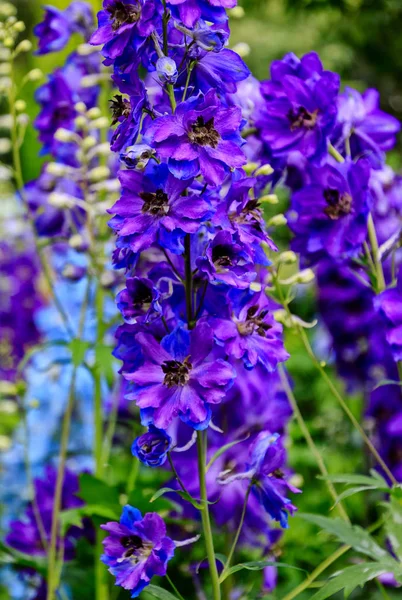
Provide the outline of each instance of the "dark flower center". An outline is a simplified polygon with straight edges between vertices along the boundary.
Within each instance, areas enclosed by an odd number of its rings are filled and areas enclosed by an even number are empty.
[[[332,220],[337,220],[341,217],[347,215],[351,212],[352,208],[352,199],[351,195],[345,192],[341,194],[337,189],[326,188],[323,193],[324,198],[328,205],[324,210],[324,213]]]
[[[122,116],[125,120],[130,116],[131,112],[131,105],[129,100],[125,99],[120,95],[116,95],[110,102],[110,106],[112,111],[112,125],[116,124]]]
[[[189,361],[190,357],[188,357],[182,362],[174,360],[165,361],[161,366],[162,370],[165,375],[163,383],[168,387],[179,386],[183,386],[187,384],[190,378],[190,372],[192,368],[192,365]]]
[[[141,445],[141,450],[146,453],[149,453],[162,444],[163,447],[166,448],[170,445],[167,439],[162,440],[158,438],[156,438],[152,440],[148,440],[142,444]]]
[[[245,336],[252,335],[254,332],[262,337],[265,337],[267,331],[271,329],[271,325],[263,321],[268,313],[268,310],[263,310],[258,315],[258,306],[254,306],[249,308],[247,312],[247,316],[245,321],[237,324],[238,332],[239,330],[240,335]]]
[[[262,231],[261,221],[262,217],[260,206],[259,199],[250,199],[247,203],[242,210],[240,214],[235,216],[234,220],[241,224],[251,225],[252,227],[260,232]]]
[[[134,555],[138,555],[143,548],[143,542],[141,538],[137,535],[130,535],[128,536],[123,536],[120,540],[121,545],[127,550],[124,553],[122,558],[126,559],[131,557]]]
[[[290,127],[291,131],[302,128],[308,129],[312,129],[316,124],[318,115],[316,110],[312,113],[308,112],[305,108],[301,106],[296,110],[292,109],[288,112],[287,116],[290,122]]]
[[[212,261],[216,267],[230,267],[234,265],[234,256],[231,248],[227,246],[222,245],[218,245],[213,248],[212,253]]]
[[[126,4],[121,1],[116,1],[113,5],[108,7],[107,10],[111,16],[112,26],[113,31],[117,31],[121,26],[129,24],[134,24],[139,21],[141,14],[141,8],[138,3],[134,4]]]
[[[54,119],[58,121],[63,121],[67,120],[71,118],[71,107],[69,103],[65,102],[58,104],[55,109],[53,115]]]
[[[166,193],[161,189],[157,189],[155,193],[145,192],[140,193],[139,195],[144,202],[142,209],[142,213],[149,213],[155,216],[162,216],[166,215],[169,211],[169,199]]]
[[[214,118],[212,118],[206,122],[204,122],[203,116],[199,116],[193,125],[192,125],[188,135],[191,142],[198,145],[203,146],[209,146],[213,148],[217,147],[220,137],[219,133],[214,127]]]
[[[144,286],[138,290],[136,295],[133,300],[134,307],[138,309],[143,309],[148,310],[152,302],[152,294],[150,289]]]

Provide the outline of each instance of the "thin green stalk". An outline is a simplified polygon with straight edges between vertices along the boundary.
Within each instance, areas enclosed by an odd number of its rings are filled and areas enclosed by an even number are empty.
[[[136,481],[138,474],[140,465],[140,461],[136,458],[133,462],[131,470],[129,476],[127,484],[127,495],[129,496],[132,491],[134,490]]]
[[[342,156],[335,148],[330,142],[328,146],[328,151],[329,153],[337,162],[342,163],[344,162],[344,158]]]
[[[59,529],[59,518],[61,507],[62,492],[64,480],[69,438],[75,398],[75,388],[78,365],[74,364],[72,373],[66,410],[63,417],[59,456],[59,462],[57,474],[55,493],[53,502],[51,532],[48,556],[47,585],[48,584],[46,600],[53,600],[58,586],[57,571],[56,567],[57,557],[57,541]],[[88,279],[87,287],[84,300],[81,309],[78,333],[78,337],[81,338],[84,328],[86,315],[89,301],[91,280]]]
[[[283,365],[279,365],[278,370],[283,389],[284,389],[292,408],[294,414],[298,422],[300,428],[312,453],[316,460],[319,469],[323,477],[327,478],[329,474],[324,461],[313,439],[305,422],[289,383]],[[337,508],[342,518],[349,523],[350,521],[347,513],[341,502],[338,501],[338,495],[332,482],[327,479],[324,479],[330,494],[335,503],[337,503]]]
[[[373,219],[370,212],[368,219],[368,235],[372,249],[373,259],[377,281],[377,294],[385,290],[386,286],[382,264],[379,252],[379,247],[375,227]]]
[[[179,475],[174,465],[172,457],[170,451],[168,454],[168,460],[171,467],[173,473],[179,485],[184,492],[190,496],[191,496]]]
[[[173,590],[177,596],[180,600],[184,600],[183,596],[181,594],[171,579],[168,574],[166,574],[166,578]]]
[[[253,483],[251,481],[247,489],[244,501],[240,521],[232,545],[230,549],[229,554],[220,577],[221,582],[230,566],[237,544],[241,533],[247,508],[248,501],[249,497],[252,487]]]
[[[331,391],[350,420],[363,439],[371,453],[382,468],[390,480],[395,486],[398,483],[390,470],[382,458],[347,404],[338,391],[330,378],[315,355],[305,332],[300,326],[295,328],[304,344],[305,348],[313,363],[327,384]]]
[[[209,512],[206,482],[206,444],[203,432],[197,431],[197,438],[198,466],[201,499],[203,506],[201,513],[204,536],[207,555],[212,585],[213,596],[213,600],[221,600],[221,595],[218,571],[217,569],[211,524]]]
[[[182,98],[182,102],[184,102],[186,98],[190,80],[191,76],[191,74],[196,63],[194,62],[196,61],[193,61],[189,64],[188,69],[187,76]]]

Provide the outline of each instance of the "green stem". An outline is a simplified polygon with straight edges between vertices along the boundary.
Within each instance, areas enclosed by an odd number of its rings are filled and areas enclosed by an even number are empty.
[[[237,544],[241,533],[247,508],[248,501],[249,497],[252,487],[252,481],[248,487],[246,493],[243,505],[240,521],[227,559],[220,577],[221,582],[230,566]]]
[[[278,370],[282,385],[290,403],[294,414],[311,452],[315,458],[319,469],[323,477],[327,478],[329,474],[324,461],[317,447],[316,446],[302,415],[297,403],[296,399],[289,384],[283,365],[279,365]],[[346,522],[350,522],[348,515],[341,502],[338,502],[338,495],[332,482],[327,479],[324,479],[330,494],[337,506],[340,515]]]
[[[343,163],[344,162],[344,158],[342,156],[335,148],[330,142],[328,146],[328,151],[331,156],[339,163]]]
[[[138,474],[140,465],[140,461],[138,459],[134,459],[127,483],[127,495],[129,496],[132,491],[134,490],[136,481]]]
[[[166,578],[173,590],[177,596],[180,600],[184,600],[183,596],[180,593],[175,585],[171,579],[168,574],[166,574]]]
[[[386,286],[382,264],[381,259],[379,253],[379,247],[375,227],[373,219],[370,212],[368,219],[368,235],[372,250],[373,257],[373,261],[375,266],[375,270],[377,281],[377,294],[385,290]]]
[[[173,113],[175,112],[176,108],[176,102],[175,97],[174,88],[172,84],[167,84],[166,86],[166,90],[169,97],[170,102]]]
[[[194,62],[196,61],[192,61],[188,67],[188,69],[186,81],[184,91],[183,90],[182,102],[184,102],[186,98],[190,80],[191,76],[191,74],[196,63]]]
[[[384,471],[390,480],[395,486],[398,483],[390,470],[382,458],[347,404],[338,391],[330,378],[315,355],[305,332],[300,326],[295,328],[304,344],[305,348],[313,363],[327,384],[331,391],[350,420],[363,439],[372,454]]]
[[[203,506],[201,513],[204,536],[207,555],[212,585],[213,596],[213,600],[220,600],[221,596],[219,578],[216,562],[212,531],[208,505],[208,501],[206,485],[206,444],[203,432],[197,431],[198,467],[201,499]]]

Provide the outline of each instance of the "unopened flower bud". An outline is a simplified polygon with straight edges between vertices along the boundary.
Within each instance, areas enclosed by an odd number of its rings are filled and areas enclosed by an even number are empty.
[[[14,23],[12,27],[14,31],[18,32],[16,33],[23,33],[21,32],[25,31],[26,27],[23,21],[18,21]]]
[[[54,137],[57,141],[68,143],[71,142],[76,142],[77,140],[77,134],[74,132],[64,128],[60,128],[56,130]]]
[[[237,6],[233,8],[228,10],[229,17],[239,19],[244,17],[245,16],[245,12],[243,7],[239,6]]]
[[[87,124],[87,122],[86,118],[82,115],[79,116],[74,119],[74,124],[77,129],[82,129],[86,128]]]
[[[109,119],[105,117],[101,117],[91,121],[90,126],[91,128],[100,129],[109,127]]]
[[[237,44],[232,48],[234,52],[235,52],[241,57],[247,57],[250,53],[250,47],[247,43],[243,42],[240,42]]]
[[[305,269],[303,270],[297,274],[297,283],[302,284],[306,284],[310,283],[315,280],[315,275],[312,269]]]
[[[17,46],[15,50],[15,53],[16,55],[24,52],[30,52],[32,49],[32,42],[29,40],[22,40]]]
[[[78,102],[74,105],[74,109],[79,113],[85,113],[87,109],[87,108],[84,102]]]
[[[268,194],[259,198],[260,202],[263,202],[268,203],[274,205],[278,204],[279,200],[276,194]]]
[[[9,36],[4,39],[3,44],[6,48],[12,48],[14,45],[14,39],[11,37]]]
[[[156,70],[159,78],[161,82],[170,84],[174,84],[177,80],[178,76],[177,66],[175,62],[172,58],[164,56],[158,59],[156,63]]]
[[[15,102],[15,108],[17,112],[22,112],[26,110],[26,103],[25,101],[20,99]]]
[[[95,53],[99,51],[100,47],[101,46],[93,46],[89,44],[80,44],[77,48],[77,53],[81,56],[88,56]]]
[[[62,277],[71,281],[80,281],[86,274],[86,268],[84,267],[72,264],[67,264],[62,271]]]
[[[83,252],[87,250],[88,248],[88,244],[82,235],[78,234],[74,234],[69,240],[69,246],[78,252]]]
[[[269,226],[280,226],[285,225],[287,224],[287,220],[284,214],[280,214],[276,215],[269,220],[267,224]]]
[[[34,82],[43,79],[44,75],[42,71],[38,68],[35,68],[28,72],[27,77],[28,80]]]
[[[245,170],[246,174],[250,175],[252,173],[258,168],[258,164],[254,162],[249,162],[242,168]]]
[[[11,151],[12,147],[12,146],[11,142],[9,138],[0,138],[0,155],[9,153]]]
[[[108,167],[104,166],[101,165],[89,171],[88,176],[89,180],[94,183],[94,182],[98,182],[108,178],[110,175],[110,171]]]
[[[286,251],[282,253],[279,256],[278,262],[282,264],[293,264],[297,262],[297,255],[292,251]]]
[[[86,115],[88,119],[96,119],[102,116],[101,110],[97,107],[93,107],[87,111]]]
[[[63,177],[67,175],[67,170],[66,166],[60,163],[51,162],[46,165],[46,172],[57,177]]]
[[[74,207],[74,202],[72,197],[66,194],[54,192],[49,195],[48,200],[49,204],[57,208],[64,209],[70,209]]]
[[[274,171],[274,170],[270,164],[265,164],[258,168],[255,173],[255,176],[268,176],[275,172]]]
[[[117,282],[117,278],[116,280],[117,274],[113,271],[107,270],[102,273],[100,278],[100,282],[103,288],[105,289],[109,289],[115,286]]]

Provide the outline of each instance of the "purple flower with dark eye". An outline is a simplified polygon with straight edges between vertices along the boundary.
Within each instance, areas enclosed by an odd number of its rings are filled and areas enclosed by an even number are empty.
[[[199,95],[179,104],[174,115],[161,117],[152,122],[147,132],[146,137],[162,158],[168,160],[169,169],[178,177],[185,179],[197,176],[201,172],[206,182],[215,185],[221,184],[229,170],[235,168],[243,166],[246,162],[245,156],[240,148],[242,141],[239,131],[241,119],[241,111],[236,107],[226,108],[220,103],[214,90],[210,90],[205,96]]]
[[[216,283],[222,283],[242,289],[248,288],[250,284],[256,277],[254,261],[247,248],[237,242],[230,232],[226,231],[220,231],[208,245],[205,252],[205,256],[197,259],[197,266],[201,272],[206,274],[209,280]]]
[[[119,292],[116,298],[116,303],[118,308],[121,312],[126,323],[131,324],[143,320],[148,321],[153,314],[162,312],[159,303],[159,292],[154,286],[153,282],[146,278],[132,277],[126,278],[126,288]]]
[[[220,480],[223,486],[237,480],[249,480],[254,494],[271,518],[280,523],[283,528],[288,528],[288,513],[292,515],[297,509],[286,496],[287,492],[301,493],[301,491],[290,484],[286,479],[282,469],[286,462],[286,452],[277,433],[273,434],[267,431],[262,431],[255,439],[250,449],[250,461],[245,472],[231,475]]]
[[[384,153],[392,149],[396,143],[396,137],[401,128],[400,122],[394,117],[379,109],[379,92],[374,89],[368,89],[362,95],[356,90],[347,87],[344,93],[338,97],[338,127],[334,134],[334,142],[337,147],[343,147],[345,141],[349,140],[352,157],[367,157],[375,168],[381,167],[384,161]]]
[[[256,124],[260,131],[261,138],[268,144],[275,156],[286,156],[292,151],[297,150],[309,158],[319,159],[326,153],[328,138],[334,127],[337,111],[336,100],[339,89],[339,76],[333,72],[324,71],[318,58],[315,54],[314,67],[310,65],[308,69],[298,65],[289,65],[283,61],[279,61],[281,67],[272,70],[273,82],[268,86],[262,87],[262,91],[267,100],[258,117]]]
[[[91,37],[90,43],[94,45],[103,45],[102,53],[106,58],[115,59],[122,55],[127,47],[137,52],[154,30],[156,25],[160,19],[158,12],[157,3],[153,0],[104,0],[103,5],[103,9],[98,14],[98,29]]]
[[[129,171],[120,171],[119,178],[123,188],[122,196],[109,211],[117,216],[109,222],[113,229],[121,236],[129,238],[130,247],[135,253],[149,248],[154,242],[158,241],[173,251],[177,248],[177,240],[172,242],[172,234],[177,230],[182,238],[185,233],[194,233],[199,229],[201,221],[210,213],[210,206],[198,196],[192,195],[186,196],[182,195],[189,183],[175,178],[169,171],[166,164],[149,164],[145,172]]]
[[[174,14],[176,12],[185,25],[192,28],[200,18],[212,22],[223,22],[227,20],[226,9],[235,7],[237,3],[237,0],[168,0],[168,5],[172,6]]]
[[[180,325],[159,344],[151,334],[139,333],[135,338],[141,346],[144,357],[144,364],[133,373],[123,373],[126,379],[136,384],[134,390],[127,397],[135,400],[140,409],[147,409],[146,415],[157,428],[166,429],[173,419],[178,416],[183,420],[196,428],[205,428],[208,424],[211,412],[209,405],[221,402],[236,375],[232,365],[213,354],[214,343],[212,330],[207,323],[200,321],[190,333]]]
[[[273,317],[269,307],[269,302],[264,292],[258,294],[241,292],[236,295],[231,305],[231,319],[212,319],[211,323],[216,339],[222,344],[229,355],[237,359],[243,359],[246,368],[254,368],[259,361],[268,371],[274,371],[278,363],[286,361],[289,357],[283,345],[282,334],[282,327]]]
[[[367,234],[367,225],[369,192],[368,187],[370,172],[370,166],[366,160],[361,160],[356,163],[349,160],[335,167],[328,164],[322,167],[312,168],[311,182],[292,195],[291,206],[288,216],[288,225],[295,235],[291,248],[300,253],[305,261],[311,263],[315,262],[326,255],[336,258],[355,256],[359,252]]]
[[[172,439],[164,430],[158,429],[152,425],[150,425],[147,433],[144,434],[135,439],[132,446],[132,454],[138,458],[142,462],[148,466],[153,467],[158,467],[164,464],[166,460],[168,451],[170,451],[172,443]]]
[[[73,33],[77,32],[83,35],[86,40],[88,38],[94,23],[92,9],[88,3],[79,1],[74,1],[63,11],[51,6],[46,6],[44,20],[34,27],[34,33],[38,38],[38,54],[45,54],[58,51],[65,47]]]
[[[119,94],[114,97],[110,102],[112,113],[112,125],[118,124],[118,126],[113,134],[111,141],[111,151],[118,152],[135,142],[140,130],[141,120],[144,111],[148,103],[144,85],[139,79],[135,86],[130,86],[129,98],[125,98]]]
[[[402,268],[400,268],[398,275],[397,283],[396,287],[387,289],[374,299],[374,303],[376,308],[383,318],[386,329],[386,338],[392,352],[393,357],[397,361],[402,361]]]
[[[168,561],[174,556],[175,544],[167,535],[165,523],[157,513],[148,513],[142,516],[139,510],[129,505],[125,505],[119,522],[110,522],[100,527],[110,534],[103,540],[104,552],[101,559],[108,567],[110,572],[116,579],[116,585],[132,592],[131,597],[135,599],[148,584],[154,575],[159,576],[166,575]]]
[[[220,93],[235,93],[237,89],[237,84],[245,79],[249,76],[250,72],[247,66],[238,54],[232,50],[225,48],[218,53],[214,52],[207,52],[203,50],[190,50],[189,53],[195,62],[191,73],[190,82],[196,89],[206,93],[211,89],[215,89]]]

